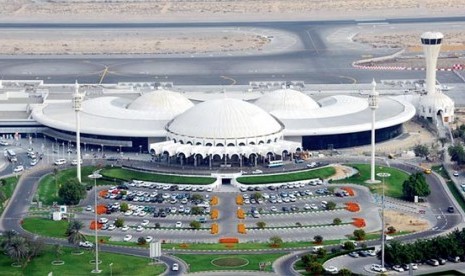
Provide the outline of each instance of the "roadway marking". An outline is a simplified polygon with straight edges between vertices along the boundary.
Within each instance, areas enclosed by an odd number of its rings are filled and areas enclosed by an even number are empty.
[[[234,85],[238,82],[234,79],[226,76],[219,76],[222,78],[226,80],[230,80],[231,82],[230,86],[231,85]]]
[[[358,81],[354,78],[347,76],[339,76],[339,78],[347,79],[352,81],[353,82],[349,84],[356,84],[357,82]]]
[[[105,65],[105,68],[100,79],[98,84],[102,84],[103,80],[106,75],[108,71],[108,69],[109,67]]]
[[[311,35],[310,34],[308,30],[306,30],[306,32],[310,40],[310,43],[311,41],[313,47],[317,54],[319,54],[319,52],[313,40]]]

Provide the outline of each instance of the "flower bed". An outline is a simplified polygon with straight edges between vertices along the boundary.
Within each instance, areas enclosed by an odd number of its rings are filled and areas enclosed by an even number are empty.
[[[218,205],[219,201],[219,198],[217,196],[213,196],[210,201],[210,204],[213,206]]]
[[[247,233],[246,229],[245,224],[241,223],[239,224],[238,225],[238,232],[241,234],[245,234]]]
[[[213,234],[213,235],[218,233],[219,231],[219,227],[217,223],[213,223],[211,226],[211,234]]]
[[[239,205],[243,205],[244,201],[243,197],[242,195],[238,195],[237,197],[236,195],[236,204]]]
[[[102,190],[98,193],[99,197],[104,198],[105,198],[105,197],[108,193],[108,191],[106,190]]]
[[[355,227],[362,228],[366,226],[366,223],[364,219],[362,218],[353,218],[353,224]]]
[[[219,213],[218,209],[213,209],[211,212],[210,216],[212,220],[214,220],[218,218],[219,214]]]
[[[97,205],[97,214],[101,215],[102,214],[106,214],[107,209],[105,205]]]
[[[237,212],[237,217],[240,219],[244,219],[245,217],[245,213],[243,209],[238,209]]]
[[[96,224],[97,226],[97,227],[100,231],[101,229],[103,225],[104,224],[99,223],[95,223],[97,222],[93,220],[92,222],[91,220],[90,227],[91,230],[95,230]]]
[[[235,237],[224,237],[219,239],[219,243],[227,243],[225,244],[239,243],[239,239]]]
[[[346,208],[347,210],[351,212],[356,212],[360,211],[360,205],[358,203],[352,202],[347,202],[346,204],[345,202]]]

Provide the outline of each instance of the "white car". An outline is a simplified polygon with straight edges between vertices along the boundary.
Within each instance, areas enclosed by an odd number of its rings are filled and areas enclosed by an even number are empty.
[[[327,273],[336,274],[338,273],[338,268],[334,266],[327,266],[329,267],[325,267],[324,269]]]
[[[133,214],[133,211],[131,210],[127,210],[124,214],[125,216],[129,216]]]
[[[108,223],[108,219],[104,217],[100,217],[102,218],[99,218],[98,222],[102,224],[104,224]]]
[[[138,227],[137,225],[136,231],[138,232],[142,232],[144,229],[144,227],[140,225]]]
[[[132,235],[128,235],[130,234],[126,235],[125,236],[123,239],[125,241],[130,241],[132,239]]]
[[[147,243],[149,243],[153,241],[153,237],[152,236],[148,236],[145,238]]]
[[[75,158],[74,160],[72,160],[71,164],[75,166],[76,166],[78,162],[77,161]],[[81,158],[80,160],[80,164],[84,163],[83,162]]]
[[[0,140],[0,145],[3,146],[7,146],[10,144],[7,142],[2,140],[1,142]]]
[[[458,171],[454,171],[453,174],[453,176],[458,177],[459,176],[459,172]]]
[[[384,267],[383,267],[379,264],[372,264],[371,266],[371,270],[375,271],[376,272],[385,272],[388,270]]]
[[[252,170],[252,174],[262,174],[263,172],[264,171],[258,169],[253,171]]]
[[[58,159],[56,160],[55,160],[54,164],[57,165],[62,165],[66,164],[66,159]]]
[[[16,173],[24,171],[24,166],[20,165],[18,166],[16,166],[13,171],[14,172]]]
[[[178,263],[174,263],[172,266],[172,271],[178,271],[179,269],[179,264]]]
[[[88,241],[81,241],[80,243],[79,241],[79,245],[80,247],[91,248],[93,247],[93,243],[92,243]]]
[[[116,227],[114,224],[111,224],[109,225],[107,230],[111,231],[117,228]]]
[[[278,211],[276,206],[273,206],[269,209],[273,212],[277,212]]]
[[[404,269],[399,265],[395,265],[391,268],[394,270],[398,272],[404,272]]]
[[[207,192],[212,192],[213,190],[213,188],[211,187],[209,187],[207,188],[206,189]]]
[[[144,227],[148,225],[149,224],[149,220],[146,219],[142,221],[141,226],[145,226]]]
[[[37,165],[38,161],[37,159],[31,159],[30,164],[30,166],[34,166]]]
[[[129,229],[130,228],[126,225],[125,225],[120,229],[123,231],[128,231]]]
[[[304,207],[305,210],[311,210],[312,208],[309,204],[305,204]]]
[[[181,228],[182,226],[182,222],[181,221],[177,221],[175,225],[175,228]]]

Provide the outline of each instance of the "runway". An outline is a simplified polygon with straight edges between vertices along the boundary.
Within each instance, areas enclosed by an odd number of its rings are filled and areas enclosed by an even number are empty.
[[[153,82],[171,82],[177,85],[222,85],[247,84],[251,81],[271,81],[275,80],[300,81],[311,84],[369,83],[373,79],[424,79],[424,71],[370,71],[353,68],[351,63],[367,54],[378,56],[391,54],[396,50],[388,49],[373,49],[350,42],[345,31],[349,28],[356,28],[361,24],[381,28],[395,24],[416,24],[429,21],[432,26],[449,22],[461,23],[465,21],[465,17],[454,18],[404,19],[348,21],[280,22],[201,23],[191,24],[180,23],[160,24],[156,23],[124,24],[0,24],[0,29],[16,30],[21,29],[51,29],[64,31],[75,28],[82,28],[91,30],[109,28],[149,28],[153,29],[186,28],[254,28],[266,30],[277,30],[282,33],[288,33],[300,38],[300,43],[280,51],[236,53],[220,53],[173,55],[99,56],[4,56],[0,58],[0,74],[3,79],[41,79],[48,83],[71,83],[77,80],[81,83]],[[457,83],[462,81],[452,72],[438,72],[438,80],[442,83]]]

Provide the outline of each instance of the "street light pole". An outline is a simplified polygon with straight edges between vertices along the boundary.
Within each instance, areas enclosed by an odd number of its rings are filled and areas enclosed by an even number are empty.
[[[385,218],[384,212],[385,206],[385,186],[384,188],[385,182],[385,178],[390,177],[391,174],[382,172],[376,175],[382,178],[382,222],[381,251],[381,266],[383,270],[385,266]]]
[[[73,104],[76,115],[76,137],[77,159],[77,178],[79,183],[81,183],[81,157],[80,138],[80,118],[79,113],[82,109],[82,107],[83,95],[79,93],[79,86],[76,80],[75,87],[75,92],[73,95]]]
[[[111,263],[109,264],[110,270],[110,276],[112,276],[112,269],[113,263]]]
[[[373,78],[372,87],[372,92],[369,96],[368,100],[369,106],[372,111],[371,133],[371,171],[369,183],[376,183],[375,176],[375,118],[376,110],[378,107],[378,95],[379,95],[375,88],[376,88],[376,83],[374,79]]]
[[[99,174],[99,171],[94,171],[92,175],[87,176],[92,179],[94,179],[94,185],[95,193],[94,198],[95,224],[94,223],[95,229],[95,258],[96,256],[95,263],[95,269],[91,271],[91,273],[95,273],[97,274],[102,272],[100,271],[98,266],[99,262],[98,257],[98,229],[97,210],[97,188],[96,183],[97,179],[102,177],[103,176]]]

